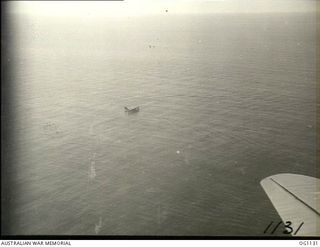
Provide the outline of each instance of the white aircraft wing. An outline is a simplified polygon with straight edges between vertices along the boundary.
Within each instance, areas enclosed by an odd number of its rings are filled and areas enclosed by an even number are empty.
[[[320,179],[303,175],[291,174],[277,174],[263,179],[260,183],[280,216],[283,222],[291,227],[293,229],[288,228],[291,235],[302,236],[320,236]]]

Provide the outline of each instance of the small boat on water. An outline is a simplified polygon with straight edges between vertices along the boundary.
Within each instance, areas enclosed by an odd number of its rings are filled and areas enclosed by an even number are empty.
[[[130,109],[126,107],[124,107],[126,113],[130,114],[139,112],[140,110],[139,106],[137,107],[136,107],[132,109]]]

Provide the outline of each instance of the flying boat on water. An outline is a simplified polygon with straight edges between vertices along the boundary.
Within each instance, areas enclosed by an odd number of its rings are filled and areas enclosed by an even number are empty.
[[[140,107],[138,105],[137,107],[130,109],[128,107],[124,107],[126,113],[131,114],[136,113],[140,111]]]

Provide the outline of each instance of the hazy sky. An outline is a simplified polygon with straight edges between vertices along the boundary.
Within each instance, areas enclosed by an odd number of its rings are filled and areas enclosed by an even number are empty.
[[[36,15],[57,16],[67,16],[71,17],[76,16],[108,16],[112,17],[149,15],[164,14],[209,13],[230,13],[237,12],[241,13],[264,12],[303,12],[316,10],[317,0],[125,0],[123,1],[12,1],[10,10],[14,12]]]

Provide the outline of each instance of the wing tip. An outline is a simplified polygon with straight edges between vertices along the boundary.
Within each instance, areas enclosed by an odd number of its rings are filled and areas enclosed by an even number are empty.
[[[271,175],[262,179],[260,182],[261,187],[263,184],[264,183],[269,180],[280,176],[286,176],[297,175],[299,174],[287,173],[280,173],[272,175]]]
[[[312,178],[314,178],[306,175],[290,173],[279,173],[277,174],[271,175],[262,179],[260,182],[260,185],[264,185],[262,184],[271,179],[272,179],[287,177],[292,177],[293,179],[299,177]]]

